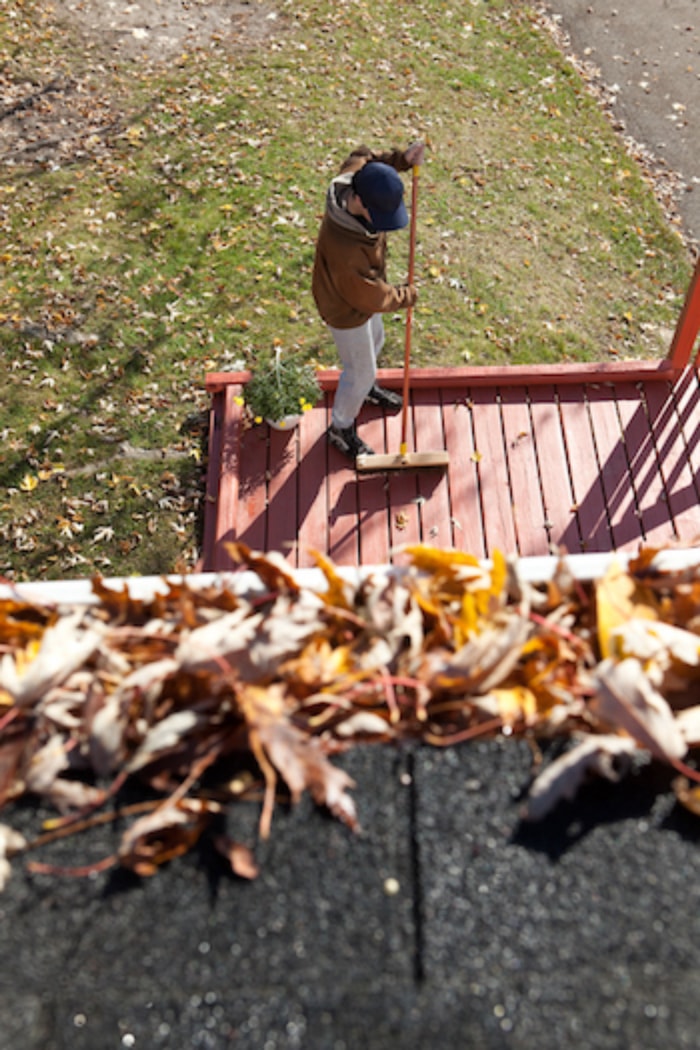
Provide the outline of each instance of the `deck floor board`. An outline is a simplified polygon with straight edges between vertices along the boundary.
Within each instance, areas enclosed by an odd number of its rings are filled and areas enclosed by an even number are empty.
[[[486,548],[489,552],[494,549],[520,553],[517,541],[511,483],[504,443],[501,410],[501,397],[499,388],[473,389],[471,400],[474,422],[475,456],[478,463]]]
[[[548,385],[530,389],[530,409],[536,440],[536,449],[545,518],[545,527],[551,549],[555,550],[562,544],[562,538],[571,536],[578,540],[571,477],[571,471],[563,430],[556,389]],[[567,538],[563,545],[568,548],[570,542]]]
[[[249,546],[265,548],[267,537],[266,531],[267,509],[267,479],[269,435],[261,427],[242,430],[240,437],[240,452],[238,458],[239,483],[238,488],[238,501],[231,517],[227,516],[227,524],[234,520],[233,535]]]
[[[451,515],[450,522],[452,540],[450,546],[468,551],[478,557],[486,557],[486,545],[478,461],[473,429],[473,408],[470,389],[465,387],[443,395],[443,419],[446,447],[450,458],[449,487]]]
[[[600,378],[587,367],[512,369],[489,377],[487,369],[417,370],[406,430],[409,451],[449,451],[450,467],[360,474],[325,439],[333,398],[333,380],[327,380],[325,398],[291,431],[275,431],[266,424],[248,425],[239,401],[244,378],[218,374],[213,382],[202,569],[222,570],[232,566],[226,543],[236,539],[257,550],[280,550],[294,567],[311,565],[315,548],[342,565],[374,565],[400,560],[400,547],[417,542],[463,550],[482,558],[497,550],[522,555],[638,548],[641,544],[696,543],[700,534],[700,388],[694,367],[670,374],[642,365],[639,370],[602,368]],[[377,453],[399,452],[402,415],[367,406],[360,415],[358,431]],[[384,385],[399,385],[396,372],[379,373]]]
[[[300,502],[298,514],[297,549],[297,563],[300,568],[314,564],[312,550],[319,550],[325,553],[328,548],[328,498],[327,494],[328,448],[325,436],[329,411],[329,405],[325,402],[316,410],[306,414],[299,432],[299,484]]]
[[[546,513],[543,504],[542,482],[536,448],[536,439],[527,393],[515,388],[504,388],[501,393],[503,436],[506,459],[512,493],[512,511],[518,550],[522,557],[541,552],[543,544],[549,543],[546,528]]]
[[[564,443],[566,447],[572,491],[572,507],[574,511],[574,518],[557,540],[565,550],[576,550],[579,543],[582,552],[600,552],[612,549],[613,539],[605,503],[605,496],[596,453],[596,448],[588,403],[580,387],[560,388],[557,397]]]
[[[673,395],[676,406],[686,459],[692,475],[696,498],[696,502],[700,503],[700,389],[693,379],[692,373],[687,371],[673,389]]]
[[[628,535],[627,545],[634,542],[638,528],[642,534],[649,543],[665,543],[676,539],[673,521],[668,504],[664,481],[656,451],[645,395],[648,391],[640,390],[634,385],[621,385],[616,390],[616,402],[629,468],[629,489],[627,506],[621,509],[619,521]],[[665,384],[661,383],[656,386],[665,393]]]
[[[418,471],[415,475],[417,483],[417,496],[421,519],[422,543],[443,548],[453,547],[451,519],[452,515],[449,478],[448,472],[442,469]],[[439,391],[417,390],[413,399],[417,451],[427,452],[445,450],[445,429],[443,421],[443,406]]]
[[[626,549],[641,533],[634,491],[634,478],[630,473],[623,430],[617,410],[614,390],[606,386],[596,384],[587,386],[585,393],[587,399],[604,497],[605,511],[611,528],[613,549]],[[641,419],[641,408],[636,419]]]
[[[696,520],[697,497],[692,470],[689,464],[672,390],[667,384],[657,384],[645,390],[646,402],[659,472],[663,480],[665,495],[678,539],[688,535],[688,530],[693,528]]]

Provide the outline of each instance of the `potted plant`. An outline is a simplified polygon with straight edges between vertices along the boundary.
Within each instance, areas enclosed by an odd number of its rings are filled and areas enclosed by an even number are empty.
[[[258,363],[244,389],[244,400],[256,422],[266,421],[276,429],[286,429],[295,426],[302,414],[315,406],[321,394],[315,368],[309,363],[292,354],[285,354],[280,345],[275,345],[272,357]]]

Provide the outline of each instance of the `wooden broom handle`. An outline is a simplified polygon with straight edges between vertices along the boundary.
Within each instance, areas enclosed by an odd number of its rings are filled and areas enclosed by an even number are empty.
[[[407,428],[410,386],[410,367],[413,306],[408,305],[406,318],[403,387],[403,399],[401,429],[401,454],[405,456],[407,449]],[[409,286],[414,285],[415,273],[415,258],[419,165],[413,165],[412,172],[411,208],[410,223],[408,277],[407,282]]]

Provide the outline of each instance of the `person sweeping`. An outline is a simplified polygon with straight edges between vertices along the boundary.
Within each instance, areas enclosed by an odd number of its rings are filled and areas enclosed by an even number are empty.
[[[375,153],[365,146],[354,149],[328,188],[325,211],[317,239],[313,272],[312,291],[320,315],[331,331],[342,367],[327,435],[329,442],[353,461],[359,455],[373,455],[372,450],[356,432],[356,419],[364,402],[395,410],[402,408],[402,396],[376,385],[377,361],[384,342],[383,314],[413,307],[418,296],[413,284],[389,284],[386,275],[387,233],[407,226],[409,221],[404,201],[404,185],[399,173],[422,165],[425,145],[418,141],[404,151],[397,150]]]

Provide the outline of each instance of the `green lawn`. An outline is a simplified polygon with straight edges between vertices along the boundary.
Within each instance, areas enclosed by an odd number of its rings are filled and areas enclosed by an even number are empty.
[[[361,141],[382,148],[424,138],[431,146],[420,182],[417,263],[420,298],[414,319],[415,364],[499,364],[664,356],[691,272],[689,253],[573,66],[561,56],[526,5],[506,1],[330,3],[311,0],[278,3],[273,37],[261,45],[229,51],[221,43],[180,53],[160,65],[152,59],[120,60],[86,48],[37,1],[0,7],[0,71],[4,85],[22,95],[59,80],[72,88],[42,96],[41,105],[79,109],[87,129],[73,153],[48,163],[27,151],[4,168],[0,189],[0,366],[2,457],[0,461],[0,573],[19,579],[109,573],[150,573],[192,567],[196,561],[205,457],[205,373],[251,363],[278,340],[323,365],[335,363],[332,345],[316,315],[309,288],[314,242],[327,182],[346,153]],[[403,317],[390,318],[385,364],[401,364]],[[405,279],[408,242],[404,231],[392,236],[392,275]]]

